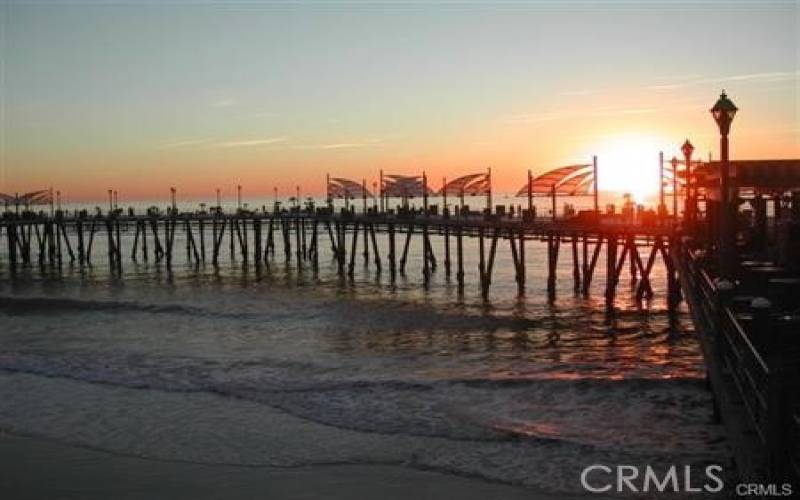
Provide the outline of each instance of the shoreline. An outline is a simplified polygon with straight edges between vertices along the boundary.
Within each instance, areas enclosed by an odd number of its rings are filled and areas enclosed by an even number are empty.
[[[0,489],[8,499],[160,499],[251,499],[255,498],[344,500],[378,498],[390,500],[412,498],[419,500],[444,498],[448,496],[466,500],[524,500],[575,499],[583,497],[552,495],[521,487],[489,482],[479,479],[390,465],[313,465],[293,467],[214,465],[147,459],[75,446],[40,438],[2,432],[0,436]]]

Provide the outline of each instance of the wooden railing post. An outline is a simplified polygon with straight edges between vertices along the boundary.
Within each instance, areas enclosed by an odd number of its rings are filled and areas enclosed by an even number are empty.
[[[750,304],[753,317],[753,337],[764,339],[765,359],[768,368],[766,394],[766,419],[764,433],[767,449],[767,461],[768,479],[782,482],[785,478],[786,465],[785,461],[786,451],[785,444],[787,440],[784,432],[790,406],[785,402],[780,357],[780,347],[776,333],[772,330],[771,313],[772,303],[765,297],[755,297]]]

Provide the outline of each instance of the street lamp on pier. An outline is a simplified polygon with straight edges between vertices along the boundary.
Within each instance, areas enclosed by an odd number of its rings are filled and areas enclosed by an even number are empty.
[[[685,162],[685,179],[686,185],[685,202],[685,206],[684,210],[685,214],[685,219],[692,225],[695,221],[696,207],[694,197],[694,189],[691,170],[691,157],[694,150],[694,147],[687,138],[681,148]]]
[[[710,111],[719,128],[720,136],[720,159],[719,168],[720,212],[719,253],[720,275],[724,277],[729,277],[732,271],[732,251],[734,231],[733,222],[733,210],[731,206],[729,147],[728,138],[730,127],[738,109],[723,90],[719,98]]]
[[[677,224],[678,212],[678,181],[677,181],[679,161],[674,155],[671,160],[673,183],[672,181],[673,203],[673,221]]]

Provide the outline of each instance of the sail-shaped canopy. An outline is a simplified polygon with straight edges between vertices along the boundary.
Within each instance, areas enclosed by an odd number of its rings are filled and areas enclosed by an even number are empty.
[[[372,197],[372,193],[361,183],[352,180],[341,178],[331,178],[328,187],[328,193],[331,198],[357,198],[365,196]]]
[[[445,194],[450,195],[478,195],[487,194],[490,190],[490,179],[488,173],[477,173],[462,176],[447,183],[437,194],[441,195]]]
[[[48,204],[52,202],[51,190],[40,190],[18,195],[11,195],[0,193],[0,201],[5,202],[29,206],[32,205],[41,205]]]
[[[593,171],[589,170],[572,176],[557,185],[556,190],[556,194],[571,196],[582,194],[589,194],[587,193],[581,193],[580,188],[585,185],[590,185],[593,178]]]
[[[591,164],[579,164],[561,167],[547,172],[530,180],[530,192],[534,195],[550,195],[555,187],[558,194],[579,195],[577,188],[581,186],[581,182],[592,176]],[[528,185],[526,184],[518,191],[517,196],[526,196],[528,193]],[[574,177],[581,179],[572,184],[568,184]],[[564,191],[560,190],[563,184],[567,184]],[[577,191],[573,194],[572,191]]]
[[[431,188],[424,185],[422,176],[413,176],[392,174],[384,176],[383,185],[383,192],[386,197],[409,197],[422,196],[426,191],[428,195],[434,195],[435,193]]]

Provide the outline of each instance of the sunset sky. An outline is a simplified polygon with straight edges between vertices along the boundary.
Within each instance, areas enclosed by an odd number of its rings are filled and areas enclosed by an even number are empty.
[[[172,184],[187,196],[212,197],[216,186],[231,194],[239,182],[250,193],[290,192],[299,183],[305,192],[323,193],[325,174],[374,181],[382,167],[386,173],[427,173],[435,182],[492,166],[496,192],[513,191],[524,184],[528,167],[537,172],[599,156],[601,188],[620,189],[653,182],[659,148],[670,158],[687,136],[703,158],[717,154],[717,130],[708,112],[723,87],[740,109],[731,131],[732,158],[800,158],[798,80],[800,16],[797,2],[518,2],[492,6],[461,3],[400,5],[391,3],[317,2],[302,4],[172,2],[167,7],[145,2],[104,2],[64,5],[13,2],[2,5],[2,127],[0,192],[28,191],[53,186],[71,200],[103,199],[110,187],[126,199],[166,198]]]

